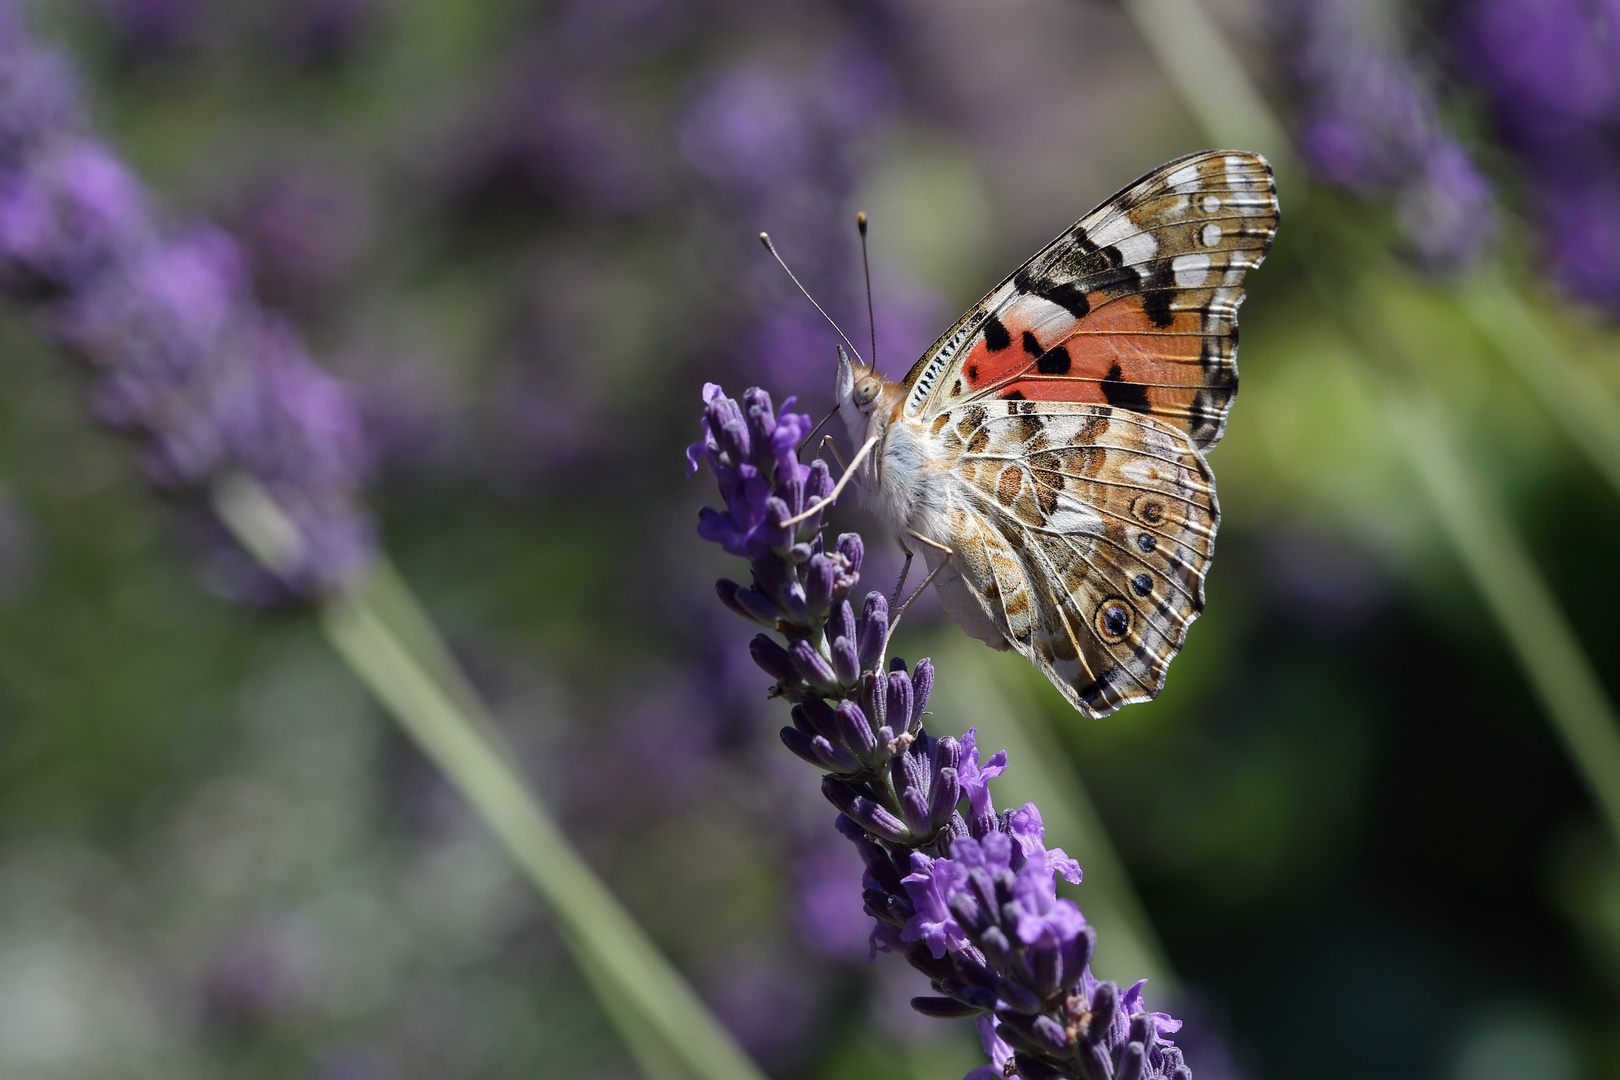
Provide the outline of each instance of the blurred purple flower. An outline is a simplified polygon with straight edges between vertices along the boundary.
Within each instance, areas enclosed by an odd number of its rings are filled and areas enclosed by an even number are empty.
[[[722,960],[706,980],[706,995],[720,1020],[757,1062],[777,1074],[799,1063],[810,1046],[810,1037],[815,1029],[817,997],[814,988],[787,958],[773,954],[767,945],[755,943]]]
[[[1477,256],[1494,236],[1492,190],[1452,133],[1441,120],[1431,88],[1390,32],[1381,25],[1373,0],[1278,0],[1280,32],[1301,97],[1297,121],[1299,147],[1308,167],[1322,180],[1348,188],[1367,198],[1393,200],[1398,220],[1416,262],[1433,271],[1456,271]]]
[[[756,635],[749,648],[754,660],[775,682],[769,693],[795,703],[781,740],[795,755],[823,771],[822,793],[839,811],[836,830],[851,842],[861,857],[864,908],[874,921],[869,938],[873,951],[898,952],[931,980],[936,994],[912,999],[916,1012],[942,1018],[979,1016],[991,1059],[1027,1078],[1191,1080],[1180,1051],[1166,1038],[1180,1023],[1144,1007],[1140,982],[1125,992],[1094,978],[1088,968],[1096,937],[1073,901],[1056,896],[1056,873],[1078,882],[1081,868],[1060,850],[1046,849],[1044,825],[1033,803],[1009,814],[995,814],[987,783],[1006,766],[1004,752],[981,764],[974,730],[960,740],[930,735],[921,725],[935,675],[930,662],[885,661],[890,616],[882,593],[868,593],[858,618],[847,596],[857,583],[865,544],[854,534],[842,535],[832,553],[824,549],[819,509],[800,524],[786,524],[831,489],[825,464],[800,465],[795,453],[809,419],[774,410],[769,395],[751,388],[739,404],[710,383],[704,387],[703,439],[686,452],[692,471],[705,460],[719,484],[727,510],[703,510],[698,532],[749,560],[752,585],[717,582],[719,597],[730,610],[783,636]],[[966,795],[972,823],[959,811]]]
[[[204,35],[207,4],[202,0],[96,0],[95,6],[130,57],[153,58],[197,45]]]
[[[340,62],[351,55],[383,14],[385,0],[285,0],[277,8],[277,23],[271,34],[291,61],[297,64],[324,64]]]
[[[316,312],[327,306],[352,274],[372,234],[372,208],[364,190],[340,177],[317,169],[301,168],[275,174],[256,183],[230,218],[232,230],[249,252],[256,295],[273,307],[300,312]]]
[[[1460,69],[1477,82],[1489,97],[1504,141],[1520,159],[1528,180],[1527,192],[1542,227],[1547,256],[1555,278],[1576,297],[1620,312],[1620,0],[1475,0],[1463,9],[1455,25]]]
[[[218,230],[200,227],[165,239],[153,223],[139,184],[104,145],[79,134],[55,78],[26,76],[54,69],[49,53],[28,41],[10,7],[0,7],[0,54],[23,75],[0,86],[0,150],[0,289],[41,306],[60,339],[86,362],[92,374],[91,409],[100,420],[146,438],[144,462],[151,479],[166,487],[202,488],[228,476],[246,476],[265,488],[297,530],[297,548],[276,571],[282,585],[299,594],[338,588],[364,569],[373,547],[370,521],[357,499],[368,460],[356,410],[346,389],[315,365],[289,327],[260,308],[251,292],[246,260],[235,242]]]

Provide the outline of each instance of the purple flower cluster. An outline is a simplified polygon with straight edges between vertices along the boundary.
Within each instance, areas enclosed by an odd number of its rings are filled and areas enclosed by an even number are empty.
[[[1475,0],[1464,8],[1457,24],[1459,69],[1482,86],[1490,98],[1504,143],[1522,160],[1529,183],[1528,198],[1539,216],[1554,276],[1576,297],[1620,312],[1620,3],[1615,0]]]
[[[291,327],[262,309],[253,297],[246,257],[229,235],[207,227],[168,235],[157,225],[142,187],[107,146],[85,133],[72,80],[60,58],[31,41],[14,10],[0,5],[0,293],[38,308],[55,338],[83,360],[92,375],[91,406],[97,419],[143,438],[145,471],[162,488],[198,490],[230,475],[251,478],[267,491],[297,529],[299,544],[278,575],[277,587],[307,594],[338,588],[365,567],[372,551],[372,524],[357,500],[367,457],[355,408],[346,389],[313,363]]]
[[[992,1064],[973,1071],[968,1080],[1018,1076],[1031,1080],[1191,1080],[1180,1051],[1167,1039],[1181,1024],[1142,1005],[1141,982],[1124,992],[1089,972],[1096,936],[1073,901],[1056,896],[1056,876],[1078,883],[1081,868],[1060,849],[1047,849],[1042,819],[1035,805],[997,812],[988,784],[1008,766],[1004,750],[981,762],[975,729],[958,738],[929,734],[922,724],[934,674],[930,661],[886,660],[890,609],[882,593],[868,592],[858,617],[849,597],[858,582],[863,549],[859,535],[842,534],[830,552],[822,543],[822,513],[787,524],[830,494],[834,483],[824,462],[800,463],[797,452],[811,430],[809,417],[774,408],[768,393],[751,388],[738,403],[712,383],[704,388],[703,439],[687,450],[691,473],[706,460],[720,487],[726,508],[701,511],[699,533],[750,562],[751,585],[721,579],[716,588],[727,608],[782,635],[758,634],[751,643],[752,658],[775,682],[770,694],[792,701],[792,724],[780,733],[789,750],[824,772],[822,793],[840,812],[835,827],[860,851],[866,912],[874,918],[871,950],[899,953],[930,978],[936,995],[912,999],[917,1012],[941,1018],[975,1017]]]
[[[1453,133],[1442,122],[1432,92],[1410,58],[1380,23],[1374,0],[1279,0],[1281,37],[1302,101],[1297,121],[1299,146],[1307,165],[1320,179],[1351,189],[1364,197],[1393,201],[1397,219],[1416,262],[1433,271],[1462,268],[1483,249],[1493,235],[1493,192]]]

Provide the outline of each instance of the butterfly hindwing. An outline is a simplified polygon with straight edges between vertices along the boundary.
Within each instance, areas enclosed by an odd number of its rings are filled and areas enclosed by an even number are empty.
[[[1149,415],[1185,432],[1195,448],[1206,450],[1219,440],[1237,384],[1237,309],[1243,298],[1243,274],[1262,262],[1278,223],[1278,208],[1271,168],[1259,154],[1210,150],[1170,162],[1123,190],[1057,238],[970,311],[915,365],[906,380],[905,416],[926,421],[939,411],[972,402],[1001,399],[1099,404]]]
[[[994,400],[948,409],[930,425],[951,465],[953,492],[950,526],[960,575],[1007,641],[1041,670],[1083,714],[1101,717],[1130,702],[1151,699],[1162,686],[1167,667],[1203,606],[1204,578],[1219,517],[1212,476],[1204,459],[1183,433],[1155,419],[1112,407]]]

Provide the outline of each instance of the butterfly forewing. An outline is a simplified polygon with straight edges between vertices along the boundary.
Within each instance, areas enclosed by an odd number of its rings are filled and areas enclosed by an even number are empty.
[[[1261,156],[1242,152],[1210,151],[1179,158],[1132,184],[1049,244],[966,315],[913,368],[906,380],[905,416],[926,422],[940,410],[975,401],[1006,399],[1100,404],[1151,416],[1185,432],[1195,447],[1206,450],[1219,440],[1237,384],[1237,309],[1243,298],[1242,277],[1264,259],[1279,219],[1272,171]]]

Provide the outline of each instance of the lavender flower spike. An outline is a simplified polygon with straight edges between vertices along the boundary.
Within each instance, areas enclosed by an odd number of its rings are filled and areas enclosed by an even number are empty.
[[[1125,1080],[1191,1080],[1181,1052],[1169,1038],[1181,1023],[1144,1005],[1141,982],[1126,990],[1093,977],[1089,965],[1097,937],[1073,901],[1056,896],[1056,875],[1079,882],[1080,866],[1060,850],[1046,848],[1042,818],[1033,803],[1008,813],[995,811],[988,784],[1008,766],[1004,750],[981,762],[974,729],[957,738],[931,735],[921,724],[934,677],[930,661],[885,663],[889,613],[881,593],[868,593],[858,618],[848,596],[858,583],[863,545],[856,534],[843,534],[831,550],[824,545],[820,513],[792,528],[781,524],[832,489],[824,463],[800,464],[795,449],[809,429],[809,417],[772,409],[769,395],[751,388],[740,405],[712,383],[704,388],[703,439],[687,451],[691,472],[706,460],[719,484],[725,510],[704,509],[698,532],[749,561],[751,585],[722,580],[717,589],[727,608],[782,635],[756,635],[750,653],[773,682],[770,693],[795,703],[781,739],[796,755],[824,771],[823,793],[839,811],[835,828],[855,845],[865,865],[863,896],[874,951],[897,952],[930,978],[935,995],[912,999],[916,1011],[940,1018],[976,1017],[991,1064],[971,1071],[966,1080]]]
[[[244,256],[232,238],[213,228],[194,228],[167,236],[156,224],[144,189],[109,148],[85,132],[72,80],[61,58],[29,38],[15,9],[0,3],[0,293],[40,309],[59,342],[83,360],[91,375],[90,404],[96,419],[142,438],[144,468],[161,488],[198,491],[245,478],[269,495],[292,536],[272,582],[235,576],[235,591],[268,599],[287,592],[308,595],[341,588],[367,567],[373,550],[372,525],[358,499],[368,458],[349,391],[313,363],[290,327],[261,308],[252,294]]]

